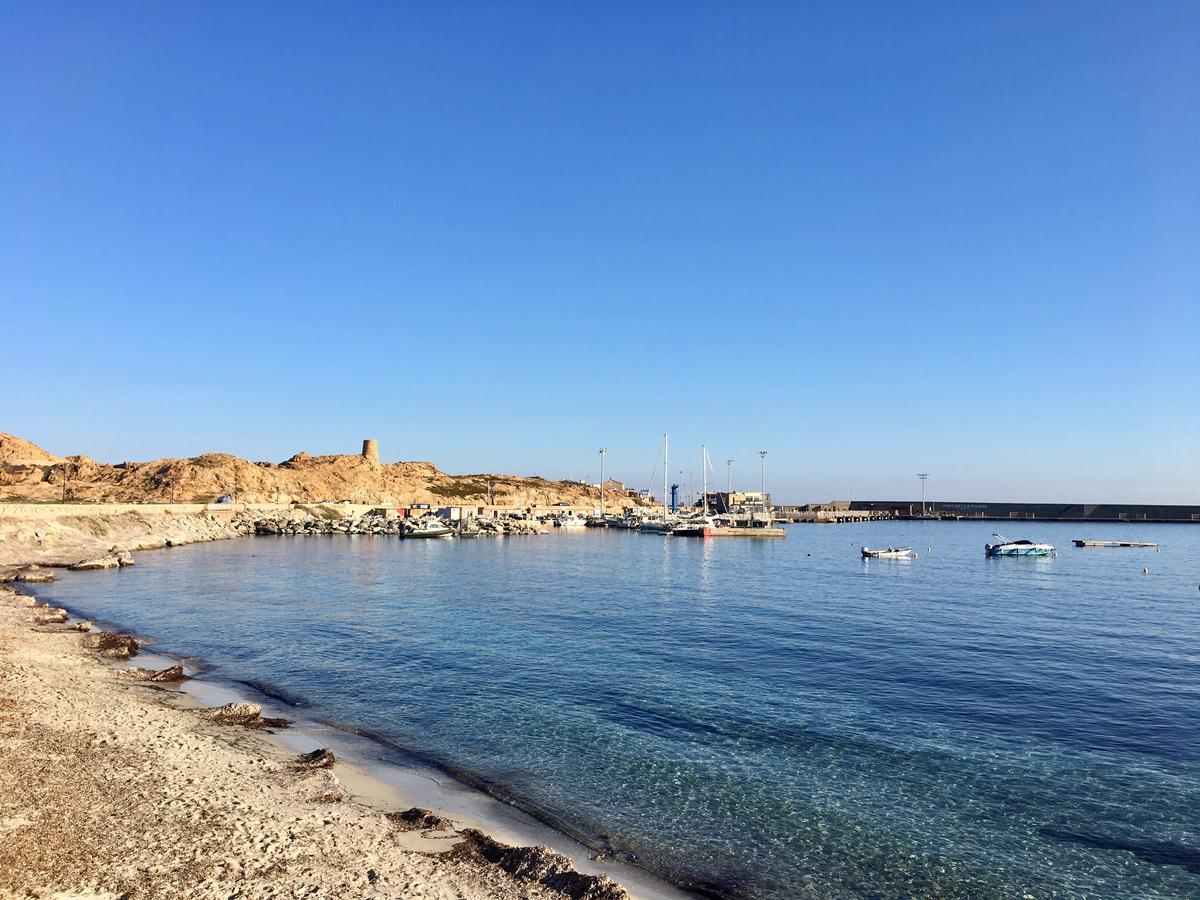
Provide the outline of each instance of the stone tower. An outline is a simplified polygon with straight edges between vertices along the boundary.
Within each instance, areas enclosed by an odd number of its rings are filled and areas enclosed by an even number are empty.
[[[373,439],[364,439],[362,446],[362,457],[370,463],[377,465],[379,464],[379,458],[377,441]]]

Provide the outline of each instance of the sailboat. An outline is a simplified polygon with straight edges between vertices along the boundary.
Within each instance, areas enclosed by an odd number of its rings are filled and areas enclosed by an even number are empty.
[[[640,522],[639,530],[645,533],[660,534],[670,534],[672,529],[677,523],[677,518],[671,515],[668,504],[669,488],[669,435],[664,432],[663,451],[664,464],[663,473],[663,509],[661,517],[644,517]]]
[[[691,537],[710,537],[714,535],[717,525],[709,515],[707,503],[707,473],[710,462],[706,448],[703,444],[701,449],[702,487],[702,516],[681,520],[671,531],[672,536]]]

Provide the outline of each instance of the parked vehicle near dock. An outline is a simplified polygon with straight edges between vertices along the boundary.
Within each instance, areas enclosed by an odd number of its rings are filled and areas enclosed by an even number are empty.
[[[1009,540],[998,534],[992,535],[999,540],[997,544],[985,544],[985,554],[989,557],[1028,556],[1046,556],[1055,553],[1055,549],[1051,544],[1039,543],[1024,539],[1015,541]]]

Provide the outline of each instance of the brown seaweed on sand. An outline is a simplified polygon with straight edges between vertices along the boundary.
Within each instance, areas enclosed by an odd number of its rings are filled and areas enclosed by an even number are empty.
[[[218,725],[237,725],[250,728],[286,728],[292,724],[290,720],[279,718],[262,717],[261,713],[262,709],[259,704],[249,703],[231,703],[223,706],[200,710],[199,715],[204,719]]]
[[[183,669],[183,665],[177,665],[159,670],[140,668],[132,668],[124,670],[121,674],[127,677],[138,680],[159,683],[171,683],[182,682],[188,678]]]
[[[103,656],[113,658],[129,658],[137,654],[139,647],[138,642],[133,638],[129,636],[106,631],[86,635],[83,640],[83,646],[99,651]]]
[[[522,881],[537,883],[565,895],[573,900],[628,900],[628,892],[606,875],[586,875],[575,870],[569,858],[544,846],[516,847],[503,844],[475,829],[466,829],[461,833],[465,839],[451,852],[460,856],[485,861],[497,866]]]

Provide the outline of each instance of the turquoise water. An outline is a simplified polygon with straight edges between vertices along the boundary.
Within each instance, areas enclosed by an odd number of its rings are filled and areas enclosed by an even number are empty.
[[[1060,553],[1048,559],[984,559],[992,523],[894,522],[855,526],[792,526],[785,541],[671,539],[603,529],[506,540],[404,541],[386,537],[257,538],[140,554],[136,567],[115,573],[70,573],[38,592],[75,610],[154,637],[160,650],[202,659],[216,678],[257,682],[303,706],[303,715],[369,729],[412,752],[695,890],[733,897],[1050,897],[1196,897],[1200,890],[1200,526],[1005,525],[1008,537],[1050,541]],[[913,561],[858,559],[860,544],[912,544],[920,553]],[[1162,550],[1073,548],[1072,537],[1158,540]]]

